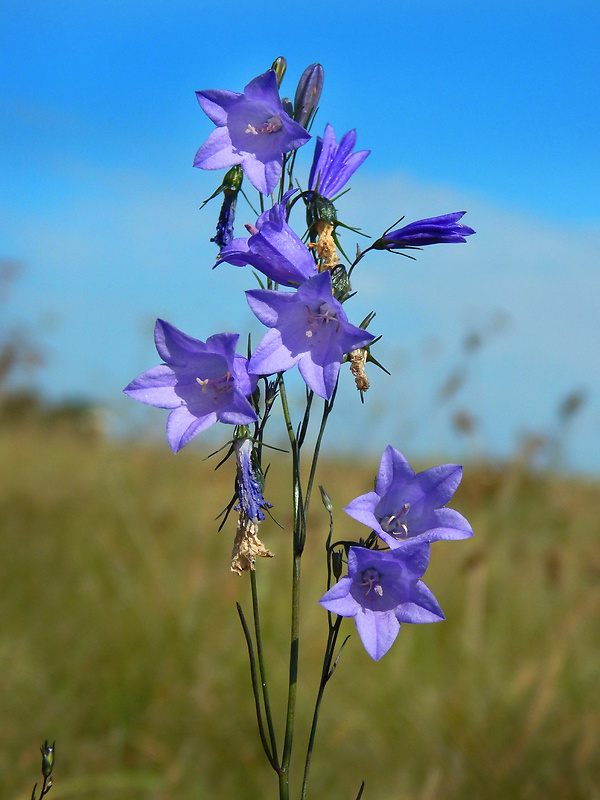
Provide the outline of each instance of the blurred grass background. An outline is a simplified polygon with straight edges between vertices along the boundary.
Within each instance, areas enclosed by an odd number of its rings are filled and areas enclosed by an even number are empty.
[[[29,800],[40,766],[39,745],[57,739],[54,800],[175,800],[276,797],[276,778],[263,756],[257,736],[244,641],[234,606],[238,599],[250,615],[249,581],[228,572],[235,524],[233,517],[218,535],[214,519],[232,496],[233,464],[216,472],[194,445],[174,457],[165,445],[117,444],[60,420],[50,424],[31,419],[0,427],[0,584],[2,593],[0,645],[0,770],[3,799]],[[363,779],[368,800],[452,800],[460,798],[600,798],[600,484],[534,472],[518,461],[507,466],[469,465],[453,505],[470,519],[477,536],[469,541],[435,543],[426,580],[446,613],[445,623],[403,627],[393,649],[377,664],[365,654],[351,620],[341,630],[352,635],[325,695],[309,793],[314,798],[353,800]],[[266,520],[261,538],[277,556],[257,565],[273,704],[283,709],[287,663],[290,511],[288,467],[275,461],[265,489],[283,530]],[[314,497],[304,567],[301,685],[294,785],[296,794],[326,633],[326,615],[316,602],[324,591],[324,543],[329,517]],[[336,536],[358,536],[366,530],[341,512],[349,500],[371,488],[378,464],[344,461],[322,463],[318,477],[335,503]],[[275,717],[280,732],[284,712]]]

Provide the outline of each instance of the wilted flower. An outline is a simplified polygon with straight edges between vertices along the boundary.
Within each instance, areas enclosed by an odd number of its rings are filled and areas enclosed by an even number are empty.
[[[267,375],[288,370],[297,364],[304,380],[310,389],[323,398],[329,399],[335,388],[343,355],[357,348],[365,346],[375,338],[372,334],[350,324],[341,304],[333,297],[331,274],[327,270],[311,278],[299,286],[297,292],[279,292],[267,290],[251,290],[245,292],[251,309],[261,322],[270,328],[252,355],[248,368],[250,374]]]
[[[258,536],[258,526],[255,520],[249,519],[241,513],[238,519],[236,535],[232,552],[231,563],[231,570],[241,576],[243,571],[254,570],[256,558],[260,557],[265,558],[270,558],[274,556],[264,545]]]
[[[324,138],[318,136],[309,181],[309,189],[330,200],[340,191],[354,173],[369,155],[370,151],[366,150],[352,152],[356,143],[356,131],[352,130],[344,134],[338,146],[334,130],[328,122],[325,129]]]
[[[472,536],[473,532],[467,520],[457,511],[444,507],[454,494],[462,477],[462,466],[451,464],[435,467],[416,474],[401,453],[389,445],[382,456],[375,490],[356,498],[344,509],[350,516],[369,527],[392,548],[398,548],[406,539],[415,539],[425,543],[445,539],[464,539]]]
[[[299,81],[296,91],[294,101],[294,119],[301,125],[306,128],[319,101],[323,87],[324,77],[324,72],[321,64],[315,63],[306,68]]]
[[[239,334],[225,333],[210,336],[205,343],[189,336],[163,320],[157,319],[154,336],[157,351],[165,363],[152,368],[141,374],[124,389],[125,394],[143,403],[162,408],[172,409],[167,422],[167,439],[173,451],[177,452],[195,436],[218,421],[234,425],[250,424],[256,420],[256,415],[248,399],[256,387],[256,378],[247,373],[247,359],[235,353]]]
[[[194,166],[204,169],[226,169],[239,163],[255,189],[264,194],[271,194],[281,175],[283,154],[299,147],[307,142],[311,137],[302,126],[295,121],[284,111],[278,90],[276,72],[271,69],[251,81],[245,88],[243,94],[224,90],[208,90],[195,92],[200,106],[217,127],[199,149],[194,160]]]
[[[348,575],[342,578],[318,601],[326,610],[344,617],[354,617],[358,633],[367,652],[374,660],[379,660],[389,649],[395,640],[402,623],[426,623],[444,620],[444,615],[431,591],[420,579],[426,570],[429,561],[430,549],[426,543],[408,542],[400,549],[385,551],[377,551],[359,547],[350,547],[348,555]]]
[[[215,242],[221,249],[233,240],[233,230],[237,200],[243,178],[243,170],[237,165],[228,170],[225,175],[221,184],[214,194],[204,202],[201,208],[210,200],[217,196],[222,191],[224,196],[219,216],[216,234],[210,241]]]
[[[441,243],[466,243],[465,237],[476,233],[473,229],[459,222],[466,212],[462,211],[416,221],[409,224],[399,229],[387,232],[370,247],[374,249],[400,250],[421,247],[427,245]]]
[[[282,201],[260,215],[250,238],[236,238],[221,250],[216,266],[224,262],[237,266],[250,265],[276,282],[285,286],[297,285],[317,274],[317,268],[309,250],[286,221],[286,202],[292,192],[287,192]]]
[[[266,518],[262,508],[272,508],[271,504],[265,501],[257,474],[257,468],[253,461],[253,443],[251,438],[244,437],[234,440],[234,450],[236,458],[237,472],[236,484],[239,501],[235,508],[247,518],[261,521]]]

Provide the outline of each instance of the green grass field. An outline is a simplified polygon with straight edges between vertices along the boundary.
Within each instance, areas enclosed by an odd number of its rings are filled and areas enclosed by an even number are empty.
[[[265,759],[258,740],[243,637],[235,609],[236,599],[249,611],[249,584],[228,571],[235,520],[217,535],[214,518],[230,500],[234,466],[214,472],[212,462],[203,462],[196,444],[174,457],[165,445],[128,447],[26,426],[20,430],[0,430],[0,587],[0,783],[2,800],[28,800],[40,769],[39,747],[46,738],[58,742],[52,800],[256,800],[277,797],[277,779]],[[471,465],[452,505],[469,518],[477,536],[464,542],[436,542],[426,580],[446,613],[445,623],[404,627],[391,651],[377,664],[365,654],[351,620],[341,630],[352,635],[324,698],[309,794],[315,800],[354,800],[362,779],[366,781],[364,800],[600,799],[600,485],[555,477],[533,477],[515,466],[503,470]],[[284,531],[265,521],[261,538],[277,556],[258,565],[268,664],[280,731],[287,665],[290,510],[288,467],[278,464],[270,472],[265,492]],[[297,797],[301,767],[326,633],[326,613],[316,604],[324,589],[324,540],[329,520],[317,497],[313,501],[304,567],[301,683],[293,797]],[[378,463],[323,463],[318,476],[334,501],[337,536],[358,536],[366,530],[341,512],[348,500],[371,489]]]

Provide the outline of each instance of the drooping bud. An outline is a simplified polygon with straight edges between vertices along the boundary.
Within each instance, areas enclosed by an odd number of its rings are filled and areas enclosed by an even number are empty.
[[[319,101],[323,87],[324,77],[324,72],[321,64],[315,63],[306,68],[299,81],[296,91],[294,103],[294,119],[305,128],[307,127]]]
[[[332,570],[336,580],[339,580],[343,569],[343,553],[340,551],[334,551],[332,554]]]
[[[275,72],[277,77],[278,87],[280,87],[287,67],[286,59],[282,56],[279,56],[273,63],[271,67]]]

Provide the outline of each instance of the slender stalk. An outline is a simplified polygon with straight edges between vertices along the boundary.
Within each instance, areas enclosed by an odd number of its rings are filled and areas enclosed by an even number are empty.
[[[324,405],[320,428],[315,445],[309,478],[306,490],[306,497],[304,505],[305,516],[307,514],[315,475],[319,456],[321,443],[325,430],[329,415],[331,413],[337,391],[338,384],[337,383],[330,401],[325,400]]]
[[[285,732],[279,785],[280,789],[280,800],[289,800],[289,771],[292,751],[297,693],[299,648],[300,577],[301,573],[302,540],[305,529],[305,521],[300,474],[300,449],[297,443],[291,419],[283,375],[280,374],[279,389],[285,421],[292,452],[293,505],[294,521],[292,585],[288,695]]]
[[[262,689],[264,710],[268,728],[272,754],[274,762],[278,763],[278,759],[276,738],[270,704],[262,644],[256,576],[256,571],[250,570],[251,581],[252,599],[255,630],[256,649]]]
[[[301,800],[306,800],[306,795],[313,748],[315,740],[320,708],[325,688],[337,664],[337,659],[332,669],[331,664],[339,630],[342,621],[342,617],[338,617],[335,623],[329,625],[329,634],[324,656],[321,677],[315,705],[306,757],[301,794]]]
[[[266,755],[271,765],[275,771],[279,772],[280,768],[278,764],[274,759],[267,740],[265,732],[260,703],[260,694],[258,678],[256,666],[256,659],[250,631],[239,603],[236,604],[246,640],[250,663],[251,678],[254,697],[257,720],[261,742]]]

